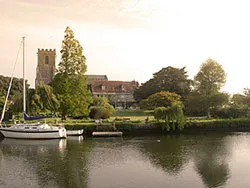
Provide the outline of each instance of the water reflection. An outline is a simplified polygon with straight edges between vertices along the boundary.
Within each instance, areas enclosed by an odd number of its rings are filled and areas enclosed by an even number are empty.
[[[158,137],[158,139],[151,142],[144,142],[141,148],[144,153],[148,155],[151,162],[158,168],[162,169],[170,175],[178,176],[186,168],[189,163],[194,163],[195,167],[195,171],[199,174],[203,183],[206,187],[212,188],[217,187],[224,186],[231,175],[229,167],[229,161],[231,154],[231,145],[228,139],[228,135],[224,134],[212,134],[208,135],[169,135],[161,137]]]
[[[201,137],[197,137],[198,142],[195,147],[194,153],[194,157],[195,169],[198,173],[202,179],[203,182],[205,186],[211,188],[218,187],[224,187],[224,186],[231,175],[228,163],[228,159],[229,159],[231,155],[230,148],[230,143],[227,139],[227,136],[215,135],[210,135],[209,137],[205,136]]]
[[[185,144],[184,136],[182,135],[165,135],[167,136],[158,137],[158,139],[147,142],[144,142],[142,145],[143,152],[148,155],[151,161],[157,168],[161,168],[166,172],[173,175],[178,173],[181,172],[184,166],[188,161],[189,157],[189,151],[186,149]]]
[[[108,138],[88,138],[84,140],[82,137],[69,137],[63,140],[53,140],[37,141],[5,139],[0,142],[0,187],[49,187],[57,188],[70,187],[106,188],[113,187],[133,188],[142,187],[146,188],[157,187],[171,187],[180,188],[190,187],[194,188],[207,187],[211,188],[220,187],[250,187],[250,183],[248,176],[250,172],[249,165],[250,147],[250,134],[210,134],[203,135],[199,134],[189,135],[172,135],[140,137]]]
[[[76,140],[72,139],[50,140],[24,140],[6,139],[6,138],[0,142],[0,151],[1,149],[0,158],[1,169],[0,180],[0,186],[7,187],[87,187],[88,172],[86,162],[88,153],[83,150],[80,137]],[[10,174],[15,174],[15,182],[13,182],[11,178]]]
[[[83,143],[84,139],[84,137],[82,136],[67,136],[67,140],[71,140],[76,141],[79,143]]]
[[[54,151],[63,154],[64,150],[65,152],[67,140],[66,139],[62,139],[40,140],[31,140],[13,139],[5,138],[0,142],[1,148],[1,149],[4,153],[5,154],[13,156],[28,157],[29,159],[34,155],[38,155]]]

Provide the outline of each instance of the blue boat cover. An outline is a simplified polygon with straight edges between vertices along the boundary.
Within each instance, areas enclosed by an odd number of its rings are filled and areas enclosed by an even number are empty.
[[[37,120],[46,118],[50,118],[54,116],[53,115],[45,116],[32,116],[34,117],[29,116],[25,111],[24,113],[24,120]]]

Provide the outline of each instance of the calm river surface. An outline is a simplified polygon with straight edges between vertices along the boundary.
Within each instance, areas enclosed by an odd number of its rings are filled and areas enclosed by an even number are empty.
[[[26,140],[4,139],[0,141],[0,187],[3,188],[34,188],[38,187],[53,188],[86,188],[184,188],[220,187],[237,188],[245,188],[250,187],[250,133],[222,133],[218,134],[209,133],[205,134],[195,134],[135,137],[111,138],[95,138],[69,137],[63,140],[58,140],[32,141]]]

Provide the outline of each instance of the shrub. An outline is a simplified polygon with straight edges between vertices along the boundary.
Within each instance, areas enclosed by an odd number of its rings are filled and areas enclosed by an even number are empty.
[[[220,118],[234,118],[247,117],[248,115],[248,111],[249,111],[247,106],[239,106],[234,105],[230,106],[221,108],[215,108],[211,110],[211,114],[213,117]]]
[[[166,130],[169,131],[170,129],[175,130],[177,127],[180,131],[181,130],[184,128],[185,122],[185,118],[183,112],[183,105],[179,104],[173,104],[172,106],[168,107],[159,107],[155,109],[155,115],[154,115],[158,122],[161,120],[164,120],[165,122],[164,126],[162,126],[162,130]]]
[[[111,116],[111,112],[107,109],[103,107],[97,106],[93,106],[95,107],[91,107],[89,117],[93,119],[107,119]]]
[[[159,107],[155,109],[154,112],[154,118],[158,121],[167,119],[166,118],[166,113],[165,115],[166,109],[165,107]]]
[[[110,117],[114,112],[115,111],[113,106],[109,104],[108,99],[105,97],[99,97],[95,96],[93,99],[92,108],[91,106],[90,113],[90,118],[99,119],[106,119]],[[92,109],[92,113],[91,111]]]

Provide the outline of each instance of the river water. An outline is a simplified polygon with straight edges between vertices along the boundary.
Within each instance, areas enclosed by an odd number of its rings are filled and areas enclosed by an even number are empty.
[[[206,187],[210,188],[217,187],[240,188],[250,187],[250,133],[213,133],[201,134],[194,134],[155,136],[112,138],[97,138],[69,137],[63,140],[47,140],[43,141],[39,140],[35,141],[26,140],[4,139],[0,141],[0,187],[3,188],[36,188],[40,187],[49,188],[136,188],[199,188]]]

